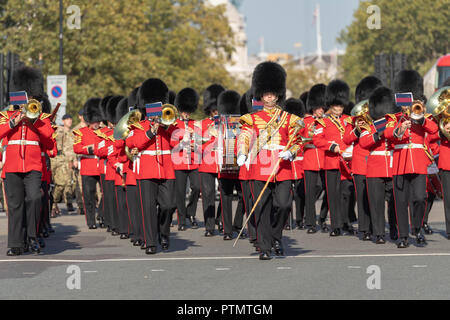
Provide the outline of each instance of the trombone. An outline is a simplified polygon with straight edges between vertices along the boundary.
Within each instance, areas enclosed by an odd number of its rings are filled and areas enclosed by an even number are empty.
[[[30,99],[27,104],[20,105],[20,107],[11,117],[11,119],[15,117],[17,113],[21,113],[25,115],[25,117],[33,122],[42,114],[42,104],[38,101],[34,99]]]

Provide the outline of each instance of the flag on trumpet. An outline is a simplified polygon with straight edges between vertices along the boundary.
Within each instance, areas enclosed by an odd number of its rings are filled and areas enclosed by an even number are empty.
[[[27,94],[25,91],[20,91],[18,92],[10,92],[9,95],[9,100],[11,105],[19,105],[26,104],[28,103],[28,99]]]
[[[385,131],[387,122],[388,121],[384,118],[374,121],[374,125],[377,132],[377,133],[381,133]]]
[[[264,105],[262,101],[259,101],[255,99],[252,99],[252,107],[254,111],[259,111],[263,109],[264,107]]]
[[[146,116],[149,117],[158,117],[162,116],[162,103],[160,102],[156,103],[148,104],[145,105],[146,112]]]
[[[412,106],[413,102],[413,94],[411,93],[396,93],[395,96],[396,105],[400,107],[408,107]]]

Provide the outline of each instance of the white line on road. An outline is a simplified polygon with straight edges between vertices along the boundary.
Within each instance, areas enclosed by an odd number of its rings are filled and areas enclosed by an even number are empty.
[[[24,272],[23,275],[36,275],[36,273],[32,272]]]
[[[426,265],[414,265],[411,267],[416,268],[425,268],[428,266]]]
[[[150,271],[154,272],[163,272],[166,270],[160,269],[154,269]]]
[[[348,266],[349,269],[361,269],[361,266]]]
[[[277,270],[290,270],[293,268],[289,267],[277,267]]]
[[[216,271],[226,271],[230,270],[230,268],[216,268]]]
[[[225,256],[223,257],[181,257],[149,258],[135,258],[113,259],[101,259],[79,260],[46,259],[21,259],[13,260],[15,259],[0,260],[0,263],[21,263],[28,262],[65,263],[87,263],[110,262],[125,262],[168,261],[193,261],[200,260],[198,261],[213,260],[254,260],[260,258],[257,256]],[[450,257],[450,253],[423,253],[421,254],[372,254],[350,255],[301,255],[281,257],[275,257],[275,259],[329,259],[358,258],[380,258],[393,257],[397,258],[410,257]]]
[[[99,271],[82,271],[85,273],[96,273]]]

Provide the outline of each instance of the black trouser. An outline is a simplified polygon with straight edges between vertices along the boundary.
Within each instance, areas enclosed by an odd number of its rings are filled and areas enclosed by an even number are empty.
[[[324,222],[326,220],[328,211],[328,204],[325,177],[325,171],[313,171],[305,170],[304,184],[305,190],[305,224],[309,227],[316,227],[316,209],[315,204],[323,189],[325,192],[321,208],[320,215],[320,222]],[[320,180],[321,182],[321,186],[317,185]]]
[[[418,231],[422,226],[423,218],[426,207],[426,175],[418,174],[407,174],[403,175],[398,175],[393,177],[395,204],[398,223],[399,237],[406,238],[409,236],[408,213],[408,205],[410,201],[412,206],[411,211],[411,219],[413,231]]]
[[[38,222],[38,236],[39,236],[45,231],[46,231],[50,224],[49,205],[49,201],[50,201],[47,182],[43,181],[42,180],[41,187],[42,191],[43,191],[41,200],[42,198],[41,213]]]
[[[234,195],[233,193],[235,189],[238,194],[238,198],[241,199],[242,197],[241,185],[239,180],[227,179],[219,179],[219,183],[221,199],[222,219],[224,230],[224,234],[232,234],[234,225],[235,229],[240,228],[242,228],[243,220],[243,215],[244,207],[242,202],[237,206],[236,210],[234,224],[232,218],[232,203]]]
[[[33,171],[25,173],[6,173],[4,184],[8,207],[8,248],[23,248],[25,239],[30,238],[36,238],[37,234],[37,226],[40,215],[42,203],[41,194],[41,183],[42,173],[37,171]]]
[[[110,222],[109,227],[114,231],[119,232],[119,220],[117,212],[117,205],[115,193],[115,182],[110,180],[105,180],[103,197],[105,202],[105,216],[108,216]]]
[[[98,217],[99,219],[103,219],[103,221],[106,225],[110,225],[110,218],[105,215],[105,199],[104,194],[105,178],[105,174],[101,174],[100,177],[100,181],[101,197],[100,204],[98,210]]]
[[[282,232],[290,211],[292,203],[292,192],[291,194],[292,181],[288,180],[269,184],[256,208],[254,213],[255,215],[257,232],[257,243],[262,252],[270,251],[274,241],[279,241],[281,244],[282,236]],[[265,182],[255,180],[253,183],[253,202],[257,199],[264,187]],[[276,202],[277,206],[276,212],[273,212],[274,202]]]
[[[241,180],[242,197],[247,218],[250,213],[253,207],[252,186],[253,181],[245,180]],[[253,214],[251,218],[250,218],[247,226],[248,230],[249,238],[251,241],[256,240],[256,224],[255,215]]]
[[[142,240],[143,242],[142,219],[142,214],[140,194],[137,186],[131,185],[127,185],[126,189],[126,193],[128,213],[131,219],[132,231],[133,235],[132,236],[132,241]]]
[[[82,181],[83,199],[84,207],[86,222],[88,226],[95,225],[96,223],[95,219],[96,209],[96,185],[99,181],[99,176],[86,176],[82,175]]]
[[[168,180],[148,179],[146,180],[138,180],[138,184],[141,198],[144,239],[147,247],[157,246],[159,238],[159,234],[169,239],[170,231],[171,215],[174,209],[175,205],[173,197],[175,180]],[[159,204],[159,210],[156,209]]]
[[[450,235],[450,171],[446,170],[442,170],[440,171],[440,175],[442,186],[442,191],[443,195],[445,216],[446,226],[446,231],[447,235]]]
[[[371,219],[371,215],[370,211],[369,204],[367,189],[367,181],[365,175],[356,175],[356,173],[353,177],[354,181],[357,204],[358,216],[358,224],[359,232],[372,232]],[[382,200],[382,201],[384,205],[384,200]],[[383,216],[384,214],[384,208],[383,210]]]
[[[126,188],[122,186],[115,186],[115,190],[117,210],[118,215],[119,227],[118,229],[120,234],[124,234],[129,235],[132,229],[130,225],[131,224],[127,206],[126,192]]]
[[[196,213],[197,205],[200,192],[200,184],[199,173],[197,169],[193,170],[175,170],[175,174],[176,178],[175,183],[176,205],[178,210],[179,218],[179,225],[185,225],[186,218],[191,217],[195,217]],[[189,177],[191,192],[191,200],[188,206],[186,206],[186,196],[187,180]]]
[[[344,219],[344,223],[348,224],[352,222],[357,220],[356,217],[354,207],[355,209],[355,196],[354,198],[355,188],[352,180],[341,180],[340,184],[341,201],[341,205],[342,215]]]
[[[328,204],[330,213],[331,227],[333,230],[342,228],[344,224],[349,223],[348,214],[343,212],[341,205],[341,192],[340,188],[341,182],[341,174],[339,170],[326,170],[326,184],[328,200]]]
[[[391,227],[391,223],[395,223],[395,204],[393,196],[393,191],[392,178],[381,178],[375,177],[373,178],[367,178],[367,190],[369,201],[370,213],[370,217],[372,225],[373,234],[376,236],[385,236],[385,204],[387,200],[388,206],[388,213]],[[394,221],[390,220],[394,219]]]
[[[427,204],[425,214],[423,221],[423,224],[428,224],[428,220],[430,211],[432,210],[433,205],[436,198],[437,197],[435,193],[431,192],[427,192]]]
[[[242,229],[244,220],[245,212],[245,205],[244,203],[241,184],[239,180],[236,180],[236,184],[235,186],[237,193],[238,201],[233,221],[233,230],[238,232]]]
[[[215,227],[215,197],[216,187],[215,182],[218,174],[212,173],[208,173],[200,172],[201,190],[202,198],[203,212],[205,227],[206,231],[214,231]]]
[[[294,181],[294,189],[293,187],[294,194],[294,198],[296,210],[296,217],[295,219],[297,223],[301,223],[304,222],[305,214],[305,184],[304,179],[300,179],[296,181]]]

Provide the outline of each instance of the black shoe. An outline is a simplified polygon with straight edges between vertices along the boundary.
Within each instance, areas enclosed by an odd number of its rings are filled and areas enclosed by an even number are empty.
[[[285,226],[284,229],[285,230],[289,231],[290,229],[291,231],[291,227],[289,224]]]
[[[184,225],[179,225],[178,227],[178,231],[186,231],[186,226]]]
[[[417,235],[416,241],[417,245],[425,245],[426,243],[426,238],[419,232]]]
[[[320,225],[322,233],[327,233],[329,232],[329,228],[327,226],[325,222],[321,223],[321,227]]]
[[[167,251],[169,248],[169,239],[166,237],[162,236],[161,239],[161,244],[162,250]]]
[[[102,222],[99,223],[99,228],[104,229],[106,228],[106,225]]]
[[[75,211],[75,210],[72,204],[70,202],[67,206],[67,207],[68,212],[72,212]]]
[[[218,227],[219,233],[223,233],[223,229],[224,231],[223,226],[222,222],[219,222]]]
[[[147,247],[144,241],[143,241],[141,245],[141,250],[146,250],[147,248]]]
[[[192,229],[198,229],[199,227],[197,222],[195,218],[196,217],[189,217],[189,218],[191,225]]]
[[[118,236],[119,234],[119,232],[113,230],[111,233],[112,236]]]
[[[302,222],[296,222],[297,229],[300,230],[304,230],[306,227],[304,223]]]
[[[243,231],[240,236],[240,239],[247,239],[248,236],[245,231]]]
[[[45,238],[49,238],[49,235],[48,230],[47,232],[46,230],[42,232],[42,237]]]
[[[129,235],[125,234],[121,234],[120,237],[120,239],[125,240],[125,239],[129,239]]]
[[[213,231],[209,231],[207,230],[204,235],[206,237],[213,237],[214,236],[214,232]]]
[[[331,231],[330,236],[331,237],[336,237],[341,235],[341,233],[340,229],[335,229]]]
[[[307,234],[313,234],[317,233],[317,228],[315,227],[309,227],[307,231]]]
[[[282,244],[278,241],[274,241],[274,246],[273,244],[274,251],[277,256],[283,256],[284,254],[284,252]]]
[[[38,240],[37,240],[39,244],[40,248],[45,248],[46,245],[44,239],[42,238],[38,238]]]
[[[135,247],[139,246],[143,246],[141,245],[143,244],[141,240],[136,240],[133,242],[133,246],[137,246]]]
[[[55,233],[55,231],[51,225],[48,225],[48,232],[51,233]]]
[[[233,238],[232,234],[224,234],[223,240],[228,241],[233,239]]]
[[[107,226],[107,228],[106,232],[111,233],[112,231],[113,230],[109,227],[111,226]]]
[[[20,248],[10,248],[7,252],[7,256],[18,256],[22,254],[22,249]]]
[[[398,244],[397,247],[401,249],[403,249],[409,247],[408,239],[407,238],[403,238]]]
[[[23,253],[28,253],[29,251],[29,244],[28,243],[24,245],[23,249]]]
[[[429,235],[433,234],[433,231],[430,226],[426,223],[424,223],[423,227],[425,234]]]
[[[154,246],[149,246],[151,247],[147,247],[145,253],[146,254],[156,254],[157,252],[157,248]]]
[[[371,234],[368,232],[364,232],[364,234],[362,238],[362,241],[369,241],[373,240],[371,238]]]
[[[377,236],[376,243],[377,244],[385,244],[386,242],[384,238],[384,236]]]
[[[259,256],[259,260],[271,260],[272,258],[270,254],[270,252],[262,252]]]
[[[39,254],[40,252],[40,248],[39,244],[35,239],[31,238],[29,240],[29,247],[31,252],[34,253]]]
[[[343,231],[345,231],[347,235],[354,235],[356,234],[356,230],[354,229],[352,225],[349,225],[345,224],[343,228]]]
[[[90,225],[89,228],[90,230],[94,230],[97,229],[97,225]]]

